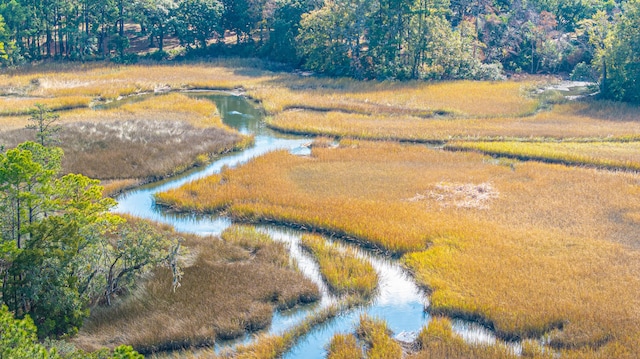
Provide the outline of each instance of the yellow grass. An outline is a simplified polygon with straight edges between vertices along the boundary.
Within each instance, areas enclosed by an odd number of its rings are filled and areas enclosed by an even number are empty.
[[[640,336],[640,302],[636,294],[640,291],[640,195],[640,178],[634,173],[616,173],[531,162],[506,165],[473,153],[453,153],[397,144],[344,141],[339,149],[314,148],[312,158],[299,158],[280,151],[257,159],[244,166],[157,196],[159,200],[181,209],[203,211],[225,210],[237,219],[268,221],[301,225],[348,237],[385,250],[407,253],[404,260],[419,282],[433,289],[430,311],[479,320],[492,327],[503,337],[536,337],[549,331],[554,348],[573,348],[581,355],[617,352],[621,357],[638,355],[636,342]]]
[[[406,115],[372,114],[358,114],[339,112],[321,112],[298,109],[279,113],[268,119],[268,124],[272,127],[286,132],[343,137],[352,137],[364,139],[413,141],[422,142],[444,142],[452,139],[471,140],[483,140],[524,139],[528,140],[597,138],[609,141],[617,140],[622,141],[640,139],[640,110],[633,106],[594,101],[587,103],[572,103],[555,106],[551,111],[541,112],[529,117],[453,118],[422,118]],[[494,108],[493,103],[484,103],[483,107]]]
[[[476,345],[467,343],[460,337],[453,333],[451,323],[448,319],[436,317],[431,320],[428,326],[421,331],[417,340],[420,349],[418,352],[408,356],[409,359],[438,359],[442,358],[457,359],[515,359],[520,357],[504,346],[498,345]],[[531,342],[526,342],[523,346],[523,350],[522,357],[529,358],[544,358],[549,359],[553,358],[553,354],[550,350],[543,354],[538,344]]]
[[[533,84],[529,82],[477,82],[465,81],[434,83],[420,82],[362,82],[344,79],[337,80],[327,79],[309,79],[289,78],[277,82],[272,87],[264,86],[250,89],[249,95],[261,101],[265,109],[270,113],[277,113],[288,109],[297,108],[321,110],[338,110],[348,112],[370,114],[408,114],[420,116],[430,116],[436,114],[452,114],[458,116],[486,117],[491,116],[520,116],[531,113],[538,107],[538,101],[527,97],[524,90]]]
[[[371,296],[376,288],[378,280],[377,275],[373,267],[368,261],[356,257],[356,253],[353,249],[349,248],[342,251],[334,244],[327,243],[323,237],[315,235],[305,235],[301,238],[303,247],[312,253],[318,262],[320,267],[320,272],[330,288],[339,295],[350,294],[358,295],[366,298]]]
[[[240,336],[246,332],[263,328],[269,324],[274,308],[289,308],[301,302],[315,301],[319,296],[317,287],[289,264],[288,253],[282,244],[276,243],[253,229],[243,227],[231,229],[223,235],[225,241],[210,237],[187,236],[186,244],[190,252],[184,260],[185,266],[181,285],[174,293],[171,289],[171,275],[168,270],[158,270],[140,287],[110,307],[94,308],[90,317],[74,341],[83,348],[92,350],[102,347],[112,347],[125,343],[145,352],[193,346],[212,345],[216,340]],[[166,228],[167,235],[177,235]]]
[[[244,60],[215,61],[217,62],[168,65],[147,64],[149,65],[121,66],[110,64],[75,64],[71,65],[57,64],[33,68],[27,71],[20,71],[0,77],[0,89],[4,88],[6,92],[20,92],[38,96],[63,96],[78,95],[108,99],[139,93],[169,90],[196,89],[213,89],[228,90],[270,79],[270,72],[258,70]],[[241,71],[248,65],[247,71]]]
[[[66,110],[77,108],[88,107],[90,104],[92,99],[90,97],[76,96],[69,96],[65,97],[48,98],[0,97],[0,116],[12,116],[23,115],[29,117],[30,110],[34,108],[36,104],[41,104],[46,106],[50,109],[55,111]]]
[[[362,315],[356,333],[359,338],[366,344],[366,357],[369,359],[399,359],[403,357],[402,348],[398,343],[391,338],[391,332],[387,327],[386,322],[378,319],[368,317],[367,315]]]
[[[579,143],[571,142],[451,142],[444,147],[452,150],[473,150],[492,155],[507,156],[525,160],[537,160],[576,165],[585,165],[611,169],[632,170],[636,171],[640,170],[640,142],[583,142]]]
[[[364,359],[362,349],[358,343],[353,335],[347,334],[337,334],[332,337],[332,339],[327,349],[327,359]]]

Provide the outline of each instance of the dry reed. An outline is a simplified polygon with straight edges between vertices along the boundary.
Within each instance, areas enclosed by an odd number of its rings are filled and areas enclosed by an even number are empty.
[[[224,235],[228,241],[210,237],[186,236],[186,245],[191,253],[185,260],[185,267],[181,285],[175,292],[171,291],[171,275],[168,270],[159,269],[139,287],[110,307],[94,308],[90,317],[74,341],[83,348],[92,350],[102,347],[112,347],[126,343],[144,352],[179,349],[184,347],[212,345],[216,340],[236,337],[265,327],[269,324],[275,307],[287,308],[302,302],[315,301],[319,296],[317,287],[296,270],[289,266],[287,251],[281,244],[273,242],[254,230],[246,228],[232,228]],[[167,235],[176,235],[165,228]]]

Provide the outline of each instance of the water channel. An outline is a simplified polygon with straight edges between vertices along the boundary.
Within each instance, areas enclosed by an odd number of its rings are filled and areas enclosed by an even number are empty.
[[[225,167],[235,167],[265,153],[279,149],[285,149],[296,155],[309,155],[308,138],[292,137],[269,130],[262,121],[262,114],[242,97],[220,93],[194,93],[190,95],[214,101],[224,122],[242,133],[254,135],[255,145],[245,150],[224,156],[204,168],[164,181],[147,185],[125,193],[117,198],[118,204],[114,211],[172,225],[177,231],[206,235],[218,235],[231,224],[230,219],[223,217],[168,213],[155,205],[153,195],[221,171]],[[286,354],[284,358],[325,358],[325,348],[334,334],[353,332],[362,313],[386,320],[398,340],[411,341],[430,319],[425,309],[428,305],[428,297],[405,272],[397,261],[379,256],[357,248],[359,255],[372,263],[379,276],[379,291],[370,304],[347,312],[314,329],[304,337]],[[323,297],[318,303],[297,309],[274,313],[272,324],[264,331],[271,334],[278,334],[298,324],[315,309],[338,301],[327,289],[320,276],[317,264],[299,245],[301,232],[285,228],[260,226],[259,230],[269,233],[275,240],[287,243],[291,256],[298,262],[298,266],[304,274],[318,285]],[[473,323],[453,320],[453,329],[467,341],[477,343],[496,343],[496,337],[483,327]],[[216,344],[216,350],[252,340],[253,336],[248,335],[235,341]],[[520,349],[518,344],[508,344],[517,353]],[[349,244],[340,243],[343,247]]]

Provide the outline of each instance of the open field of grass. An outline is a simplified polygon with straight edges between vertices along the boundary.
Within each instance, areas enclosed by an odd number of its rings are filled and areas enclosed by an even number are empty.
[[[84,109],[62,112],[59,121],[61,128],[57,136],[58,144],[64,151],[63,172],[82,173],[90,177],[105,180],[117,181],[114,191],[132,182],[136,184],[165,177],[208,162],[214,156],[246,145],[250,140],[223,125],[215,105],[210,101],[194,99],[181,94],[170,94],[153,96],[112,108],[101,110]],[[13,130],[0,131],[0,143],[12,148],[22,142],[35,139],[35,131],[25,129],[28,117],[23,117],[13,123]]]
[[[270,322],[274,308],[288,308],[300,303],[312,302],[320,298],[317,287],[291,266],[287,250],[280,244],[271,241],[269,237],[247,227],[233,227],[222,235],[222,239],[209,237],[185,236],[189,254],[184,258],[185,266],[181,285],[174,293],[171,289],[172,278],[169,270],[157,269],[142,285],[110,307],[100,307],[93,309],[90,317],[74,341],[79,346],[91,350],[105,346],[112,347],[125,343],[145,352],[193,346],[212,345],[216,340],[235,337],[266,327]],[[167,228],[166,235],[177,235]]]
[[[524,117],[459,118],[423,118],[407,115],[369,114],[356,114],[332,111],[328,112],[311,111],[298,109],[278,113],[269,119],[268,123],[271,127],[285,132],[378,140],[390,140],[443,143],[452,140],[504,140],[512,139],[544,141],[549,139],[574,140],[583,138],[613,141],[640,140],[640,125],[639,110],[632,106],[602,102],[558,104],[551,110]],[[489,103],[487,107],[494,108]]]
[[[21,97],[0,97],[0,116],[29,116],[29,111],[36,106],[34,104],[41,104],[46,106],[50,109],[55,111],[68,110],[78,108],[88,108],[92,100],[92,97],[80,96],[68,96],[66,97],[45,98]]]
[[[301,242],[303,247],[314,255],[319,265],[321,274],[331,290],[340,295],[356,295],[366,298],[370,297],[376,289],[378,281],[377,275],[372,265],[367,261],[357,257],[354,249],[347,249],[343,252],[334,244],[327,243],[321,236],[313,235],[304,235]]]
[[[405,253],[404,261],[420,282],[432,290],[430,312],[480,320],[505,338],[537,337],[549,332],[554,348],[568,348],[581,355],[618,353],[620,357],[638,355],[636,343],[639,338],[640,304],[636,294],[640,289],[640,178],[636,174],[610,172],[531,162],[503,164],[474,153],[452,153],[411,145],[343,141],[340,148],[314,148],[311,158],[296,157],[284,152],[276,152],[254,160],[247,165],[160,195],[158,199],[179,209],[205,212],[223,210],[240,220],[276,222],[307,227],[349,237],[370,246],[397,253]]]
[[[202,89],[230,90],[243,86],[249,86],[255,83],[271,79],[270,72],[259,69],[249,60],[232,59],[203,63],[177,64],[147,64],[124,66],[100,63],[78,64],[53,63],[10,71],[0,75],[0,94],[27,95],[43,97],[86,96],[104,99],[112,99],[133,94],[169,90]]]
[[[571,165],[583,165],[601,168],[640,171],[640,142],[519,142],[450,142],[444,148],[451,150],[469,150],[497,156],[504,156],[524,160],[534,160]]]
[[[524,82],[474,82],[466,81],[435,83],[419,82],[360,82],[347,79],[322,79],[287,77],[259,86],[248,88],[248,95],[259,100],[268,113],[273,114],[290,109],[304,109],[320,111],[338,111],[363,114],[410,115],[421,117],[429,117],[434,115],[443,114],[466,117],[521,116],[533,113],[538,107],[538,101],[527,96],[526,91],[536,84],[532,81]]]

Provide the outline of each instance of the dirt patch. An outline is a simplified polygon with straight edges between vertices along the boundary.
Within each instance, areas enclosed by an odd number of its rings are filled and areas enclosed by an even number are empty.
[[[428,199],[432,199],[436,201],[443,207],[452,207],[482,209],[487,209],[490,201],[498,197],[499,193],[490,183],[486,182],[478,184],[468,183],[458,183],[440,182],[423,194],[418,194],[408,200],[412,202],[419,201]]]

